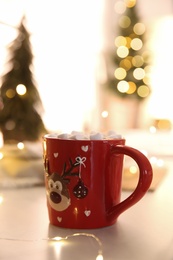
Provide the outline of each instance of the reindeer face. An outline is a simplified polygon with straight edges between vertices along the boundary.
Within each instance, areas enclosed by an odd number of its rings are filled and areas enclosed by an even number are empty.
[[[66,179],[65,181],[62,177],[55,173],[52,173],[48,178],[48,185],[47,194],[49,202],[52,208],[58,211],[62,211],[66,209],[70,206],[70,199],[68,190],[66,184]]]
[[[81,179],[80,172],[79,168],[78,171],[74,171],[74,168],[78,167],[86,160],[86,156],[82,158],[78,156],[76,159],[74,163],[73,163],[71,159],[69,159],[69,165],[68,169],[66,163],[64,163],[64,167],[61,176],[57,173],[50,173],[49,170],[49,163],[48,158],[44,157],[44,164],[47,180],[47,195],[48,201],[51,207],[57,211],[63,211],[69,207],[71,203],[69,193],[67,186],[68,183],[69,185],[70,180],[68,177],[76,176],[80,179],[78,183],[73,190],[73,194],[76,198],[80,199],[84,198],[87,194],[88,190],[83,183]]]

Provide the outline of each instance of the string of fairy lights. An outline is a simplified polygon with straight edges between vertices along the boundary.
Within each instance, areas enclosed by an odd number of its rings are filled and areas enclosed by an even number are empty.
[[[116,51],[116,57],[114,61],[117,65],[114,72],[114,76],[113,83],[111,79],[110,85],[111,89],[121,96],[125,97],[130,96],[134,96],[139,99],[144,99],[150,94],[150,90],[149,86],[150,82],[150,75],[151,67],[148,63],[149,57],[149,52],[146,50],[144,50],[143,36],[146,31],[145,25],[141,22],[139,20],[137,16],[135,7],[136,5],[136,0],[118,0],[115,5],[115,11],[119,16],[118,20],[118,24],[120,31],[119,35],[115,37],[115,42],[114,40]]]
[[[52,242],[55,246],[56,247],[58,242],[59,246],[63,246],[64,245],[64,241],[69,240],[72,238],[77,237],[82,237],[82,236],[87,238],[91,238],[95,240],[97,244],[99,249],[98,250],[97,255],[95,259],[96,260],[104,260],[103,255],[103,246],[101,241],[98,237],[93,234],[87,233],[73,233],[75,234],[68,235],[64,237],[59,237],[45,238],[37,240],[27,239],[26,237],[26,239],[8,238],[1,238],[0,236],[0,240],[6,241],[23,242],[30,242],[34,243],[35,242],[46,241],[52,244]],[[1,204],[1,200],[0,202]]]

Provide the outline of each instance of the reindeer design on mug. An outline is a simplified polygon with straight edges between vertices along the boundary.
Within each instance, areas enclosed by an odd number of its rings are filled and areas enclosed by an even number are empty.
[[[76,176],[80,179],[79,180],[77,184],[73,189],[73,193],[76,198],[81,199],[85,197],[88,193],[88,189],[87,188],[84,184],[81,178],[81,165],[85,166],[84,162],[86,159],[86,157],[80,158],[82,157],[76,157],[74,164],[70,158],[69,160],[69,164],[70,166],[67,170],[67,165],[68,164],[64,163],[64,167],[61,176],[57,173],[49,173],[49,165],[48,159],[45,159],[45,167],[46,175],[48,179],[47,184],[48,182],[47,193],[48,201],[51,207],[57,211],[63,211],[69,207],[71,203],[71,201],[68,189],[68,185],[70,182],[70,177]],[[75,167],[79,167],[78,171],[74,171]]]

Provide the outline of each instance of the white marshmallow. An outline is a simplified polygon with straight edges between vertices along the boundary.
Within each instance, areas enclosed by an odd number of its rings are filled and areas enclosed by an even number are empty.
[[[116,135],[111,135],[107,138],[114,139],[122,139],[122,136],[118,134],[114,134]]]
[[[71,134],[65,133],[59,134],[55,134],[55,133],[48,135],[51,137],[56,137],[60,139],[81,140],[103,140],[109,139],[107,140],[114,139],[122,139],[122,136],[120,134],[116,134],[116,132],[112,130],[109,130],[105,136],[103,133],[102,133],[94,131],[91,131],[89,135],[86,135],[82,132],[76,131],[72,131]]]
[[[76,134],[75,136],[76,140],[86,140],[88,138],[83,134]]]
[[[61,133],[63,134],[59,134],[57,137],[60,139],[68,139],[69,137],[70,136],[66,133]]]
[[[90,136],[90,140],[103,140],[103,134],[102,134],[98,132],[99,133],[91,134]]]

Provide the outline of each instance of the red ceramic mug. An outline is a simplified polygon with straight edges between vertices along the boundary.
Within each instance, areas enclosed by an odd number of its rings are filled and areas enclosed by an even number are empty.
[[[112,225],[116,222],[117,218],[120,214],[139,201],[145,194],[149,188],[152,180],[152,167],[147,157],[139,151],[131,147],[125,146],[125,139],[101,140],[79,140],[59,139],[50,135],[43,136],[43,145],[45,176],[45,182],[47,198],[47,203],[50,223],[57,226],[66,228],[85,229],[98,228]],[[139,168],[139,180],[136,188],[128,198],[120,203],[121,191],[121,185],[123,166],[123,159],[124,155],[132,157],[136,162]]]

